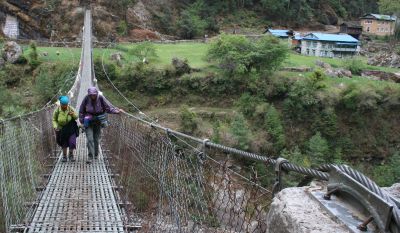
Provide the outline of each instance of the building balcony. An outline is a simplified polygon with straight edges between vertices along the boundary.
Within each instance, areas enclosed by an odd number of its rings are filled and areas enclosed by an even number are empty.
[[[352,48],[345,48],[336,47],[332,48],[332,51],[338,51],[353,52],[357,52],[357,48],[356,47]]]

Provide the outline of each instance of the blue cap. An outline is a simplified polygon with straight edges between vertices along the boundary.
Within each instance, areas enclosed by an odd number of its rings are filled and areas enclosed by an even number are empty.
[[[69,103],[69,99],[68,96],[60,96],[59,99],[61,105],[67,105]]]

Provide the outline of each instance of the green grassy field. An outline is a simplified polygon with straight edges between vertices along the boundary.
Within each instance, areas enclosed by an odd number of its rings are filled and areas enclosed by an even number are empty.
[[[203,43],[182,43],[180,44],[155,44],[156,51],[159,58],[156,62],[162,65],[166,65],[171,63],[172,58],[177,57],[181,59],[187,59],[192,67],[201,68],[207,66],[208,63],[204,60],[208,45]],[[81,48],[72,48],[50,47],[38,47],[39,58],[43,61],[72,61],[76,60],[79,61],[81,54]],[[109,58],[111,54],[117,52],[121,52],[123,56],[126,61],[136,61],[135,57],[126,52],[115,49],[105,49],[95,48],[93,54],[95,58],[104,56],[105,58]],[[122,47],[129,48],[133,48],[137,44],[123,44]],[[29,54],[30,50],[27,46],[24,51],[25,55]],[[43,56],[44,51],[48,53],[48,56]],[[59,52],[59,55],[56,53]]]
[[[161,65],[166,65],[171,63],[172,58],[177,57],[181,59],[187,59],[192,67],[199,68],[207,67],[209,64],[205,59],[206,53],[209,45],[204,43],[181,43],[177,44],[154,44],[157,52],[158,58],[155,62]],[[38,48],[39,57],[43,61],[65,61],[78,62],[81,55],[81,48],[39,47]],[[288,66],[295,67],[306,66],[314,68],[316,67],[315,62],[319,60],[330,64],[334,67],[342,67],[344,60],[339,59],[304,56],[294,53],[290,53],[288,59],[284,62],[283,66]],[[94,58],[103,57],[108,60],[112,53],[121,52],[126,62],[137,61],[135,57],[124,51],[120,51],[116,49],[108,49],[94,48]],[[390,72],[400,72],[400,69],[391,68],[366,65],[367,69],[376,70],[380,70]],[[130,49],[138,44],[121,44],[120,47]],[[26,55],[30,52],[27,46],[25,52]],[[48,56],[43,56],[44,51],[48,53]],[[366,64],[366,58],[360,57],[365,63]],[[361,80],[365,80],[366,79],[354,77]],[[58,51],[61,55],[56,55]]]
[[[346,61],[342,59],[328,58],[317,57],[309,56],[304,56],[299,54],[291,53],[289,57],[284,64],[284,66],[289,66],[296,67],[305,66],[315,68],[316,66],[316,61],[319,60],[329,64],[333,67],[339,67],[343,66],[343,62]],[[383,67],[367,65],[367,59],[364,57],[357,57],[362,60],[363,60],[367,68],[373,70],[379,70],[389,72],[400,72],[400,69],[393,68],[387,67]]]

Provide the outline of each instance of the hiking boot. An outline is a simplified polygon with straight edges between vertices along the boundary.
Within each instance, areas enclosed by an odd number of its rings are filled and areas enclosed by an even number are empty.
[[[88,161],[87,159],[86,164],[91,164],[93,159],[93,156],[89,155],[88,156]]]
[[[68,161],[66,156],[63,156],[62,160],[61,158],[61,162],[67,162]]]
[[[75,162],[76,161],[73,154],[70,154],[69,157],[69,161],[71,162]]]

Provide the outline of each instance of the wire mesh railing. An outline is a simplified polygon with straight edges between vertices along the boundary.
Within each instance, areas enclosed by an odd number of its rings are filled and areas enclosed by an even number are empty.
[[[120,174],[114,180],[125,188],[120,192],[121,202],[133,201],[127,212],[126,225],[130,225],[132,221],[141,221],[142,228],[141,232],[265,232],[265,221],[269,205],[272,198],[271,192],[260,185],[256,173],[241,171],[234,168],[230,160],[225,155],[219,155],[217,151],[209,150],[191,145],[172,135],[164,134],[131,118],[127,115],[110,116],[111,125],[104,133],[105,143],[103,148],[107,149],[112,172]]]
[[[52,107],[48,107],[37,112],[9,120],[5,121],[0,121],[0,179],[2,206],[1,213],[4,220],[4,231],[17,226],[28,222],[33,208],[38,199],[37,189],[45,185],[46,180],[43,174],[48,174],[50,167],[46,165],[52,164],[56,151],[56,145],[51,122],[53,109]]]

